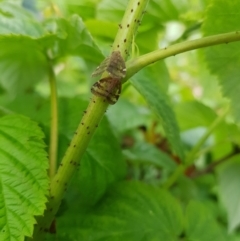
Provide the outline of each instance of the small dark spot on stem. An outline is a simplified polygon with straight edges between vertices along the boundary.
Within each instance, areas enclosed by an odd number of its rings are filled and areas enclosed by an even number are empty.
[[[128,40],[124,39],[124,43],[126,43],[126,41]]]
[[[86,111],[82,112],[85,114],[88,112]]]
[[[99,125],[94,126],[97,128],[98,126]]]
[[[89,129],[89,126],[87,126],[87,129]]]
[[[55,181],[58,183],[59,183],[59,180]]]
[[[54,199],[54,196],[51,196],[51,199]]]
[[[130,25],[128,23],[127,25],[128,29]]]
[[[89,135],[90,133],[91,132],[86,133]]]
[[[60,163],[60,166],[63,166],[63,163]]]
[[[76,135],[79,133],[75,132],[75,136]]]
[[[120,23],[119,25],[120,29],[122,29],[122,25]]]
[[[131,12],[133,12],[133,9],[131,9]]]
[[[117,45],[118,48],[121,46]]]
[[[76,146],[77,145],[72,146],[75,148]]]
[[[135,19],[134,22],[137,22],[137,19]]]
[[[140,2],[138,2],[138,7],[140,4]]]
[[[81,124],[84,125],[83,121]]]

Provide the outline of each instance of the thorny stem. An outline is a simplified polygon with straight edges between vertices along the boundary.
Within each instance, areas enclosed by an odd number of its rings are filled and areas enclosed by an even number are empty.
[[[121,24],[119,24],[119,30],[114,41],[112,51],[116,50],[120,51],[121,55],[125,61],[129,55],[129,51],[136,33],[138,27],[141,23],[142,16],[144,15],[145,11],[145,9],[149,0],[130,0],[127,7],[123,18]]]
[[[127,74],[123,81],[124,82],[130,78],[132,76],[143,68],[155,62],[168,57],[175,56],[176,54],[183,53],[188,51],[210,46],[222,44],[226,44],[231,42],[240,41],[240,31],[236,31],[234,32],[233,32],[222,34],[215,35],[195,40],[187,41],[180,43],[161,49],[157,50],[141,56],[137,58],[129,60],[127,63]]]
[[[52,68],[50,66],[49,75],[49,80],[51,96],[51,126],[50,135],[49,154],[49,174],[50,180],[53,178],[56,172],[57,153],[58,143],[58,113],[57,94],[57,89],[55,75]]]
[[[184,172],[188,167],[192,165],[195,160],[196,157],[199,152],[200,149],[205,142],[212,133],[215,128],[223,121],[227,114],[229,110],[228,108],[219,116],[218,116],[208,129],[205,134],[201,137],[197,143],[189,153],[186,157],[185,161],[184,163],[179,165],[173,173],[168,179],[164,185],[164,188],[170,188]]]
[[[48,232],[50,226],[58,210],[67,188],[68,184],[76,170],[80,165],[80,160],[84,153],[92,137],[108,106],[108,104],[104,98],[93,95],[85,113],[65,154],[59,168],[50,185],[50,189],[49,200],[43,217],[37,218],[37,224],[34,229],[33,240],[38,241],[44,240],[45,233]],[[130,0],[126,9],[126,11],[122,21],[119,27],[119,31],[115,39],[112,50],[119,50],[124,60],[126,60],[131,44],[132,39],[136,32],[145,8],[149,0]]]

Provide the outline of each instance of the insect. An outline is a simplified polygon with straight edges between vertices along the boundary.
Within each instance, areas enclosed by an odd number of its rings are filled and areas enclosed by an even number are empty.
[[[120,79],[124,78],[126,75],[126,68],[125,63],[119,51],[113,51],[110,56],[107,57],[96,69],[92,74],[92,78],[93,77],[100,75],[105,71],[107,71],[111,77]]]
[[[115,104],[117,101],[121,92],[121,79],[118,78],[114,78],[110,76],[102,79],[101,79],[92,86],[91,91],[93,94],[105,98],[109,104]]]
[[[119,51],[113,51],[111,55],[104,60],[97,69],[93,72],[92,76],[97,76],[103,74],[106,70],[109,74],[109,76],[101,79],[92,86],[91,91],[93,94],[99,96],[104,97],[109,104],[115,104],[117,101],[121,92],[121,81],[126,75],[126,68],[125,63]]]

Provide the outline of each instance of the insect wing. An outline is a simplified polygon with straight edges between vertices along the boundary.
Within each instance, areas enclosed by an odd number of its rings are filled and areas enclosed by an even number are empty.
[[[115,78],[120,79],[124,78],[126,75],[126,69],[125,62],[122,57],[120,52],[118,51],[113,51],[110,57],[109,63],[107,67],[107,70],[111,76]]]
[[[91,89],[91,92],[95,95],[105,98],[109,104],[115,104],[117,101],[121,92],[121,82],[119,79],[115,79],[111,77],[107,77],[100,80],[93,85]]]
[[[103,60],[103,61],[95,70],[92,74],[92,77],[95,77],[100,75],[105,71],[107,70],[109,63],[110,58],[108,56],[107,58]]]
[[[115,89],[115,93],[113,93],[110,95],[106,97],[106,98],[108,102],[108,103],[113,105],[114,104],[118,101],[121,91],[121,86],[122,86],[120,81],[116,84]]]

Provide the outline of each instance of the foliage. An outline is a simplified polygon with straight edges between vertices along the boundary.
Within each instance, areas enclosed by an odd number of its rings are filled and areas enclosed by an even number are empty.
[[[129,66],[143,66],[139,57],[153,58],[155,63],[143,68],[128,80],[124,79],[120,98],[114,106],[101,102],[104,98],[92,95],[90,89],[95,80],[90,77],[95,68],[111,53],[111,46],[117,38],[124,13],[130,14],[134,10],[127,5],[133,3],[135,7],[147,1],[73,0],[66,1],[62,0],[42,1],[22,0],[14,1],[0,0],[0,185],[0,241],[44,240],[36,235],[37,230],[43,234],[47,240],[132,241],[137,240],[152,241],[157,240],[240,241],[240,194],[239,190],[240,160],[239,122],[240,118],[239,50],[240,42],[239,15],[240,3],[236,0],[192,0],[186,1],[166,0],[162,1],[150,0],[142,19],[136,19],[135,24],[140,24],[137,35],[131,37],[130,55],[126,61],[127,72]],[[197,38],[202,39],[205,49],[183,53],[189,41]],[[170,53],[164,61],[155,55],[157,51],[168,51],[169,45],[180,46],[177,52]],[[49,177],[48,169],[56,165],[60,179]],[[46,229],[41,227],[42,217],[52,224]],[[230,33],[224,44],[216,36]],[[133,31],[134,18],[127,28]],[[51,219],[52,211],[57,212],[55,219]],[[55,154],[56,160],[51,160],[51,151]],[[213,44],[205,35],[215,40]],[[58,94],[56,99],[53,94],[56,89]],[[61,189],[53,189],[58,185]]]

